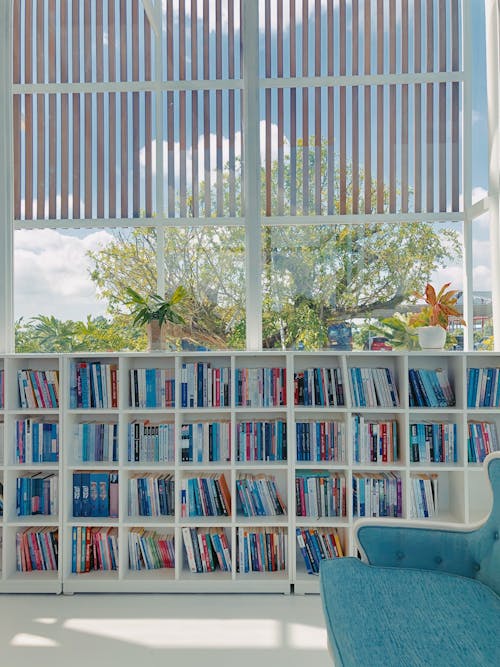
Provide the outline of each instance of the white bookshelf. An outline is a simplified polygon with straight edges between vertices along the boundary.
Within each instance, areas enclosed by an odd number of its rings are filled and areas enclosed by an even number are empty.
[[[2,545],[0,590],[4,592],[291,592],[318,592],[318,577],[308,574],[296,540],[296,528],[336,530],[345,555],[356,555],[352,531],[356,520],[352,500],[354,476],[392,474],[400,478],[402,519],[411,517],[412,478],[416,475],[437,476],[438,507],[435,518],[424,518],[422,522],[437,520],[459,523],[479,520],[488,512],[490,500],[480,463],[468,463],[468,421],[494,422],[500,434],[500,407],[467,407],[467,373],[469,368],[500,368],[500,355],[495,353],[419,352],[236,352],[91,354],[85,355],[5,355],[0,358],[0,370],[4,371],[5,395],[0,417],[3,442],[0,475],[4,490],[4,511],[0,526]],[[70,408],[71,363],[87,360],[116,366],[117,407]],[[341,475],[345,480],[346,493],[345,512],[338,516],[296,517],[296,475]],[[118,511],[116,517],[73,517],[73,475],[75,471],[104,472],[118,474]],[[72,573],[72,529],[81,526],[114,528],[120,559],[116,570]],[[231,513],[227,516],[181,516],[181,481],[192,475],[224,474],[231,496]],[[16,421],[26,416],[59,422],[60,453],[58,463],[20,464],[15,461]],[[227,405],[187,407],[181,405],[181,382],[187,378],[183,366],[195,363],[210,364],[211,368],[227,368],[231,379],[230,400]],[[54,527],[59,533],[59,569],[54,572],[17,572],[16,567],[16,533],[28,526]],[[223,530],[232,555],[230,571],[191,573],[181,535],[185,528]],[[240,572],[237,566],[239,554],[237,536],[245,531],[257,533],[261,530],[283,531],[286,554],[284,570]],[[278,422],[286,424],[287,460],[239,460],[237,453],[237,431],[241,423]],[[357,462],[353,454],[353,415],[358,415],[368,422],[397,422],[398,458],[389,462]],[[456,431],[456,459],[444,463],[412,462],[410,454],[409,425],[416,422],[452,423]],[[202,423],[228,423],[232,445],[229,460],[181,460],[181,425]],[[16,477],[51,472],[59,477],[59,513],[55,516],[17,517],[16,510]],[[235,370],[285,368],[286,372],[286,401],[279,405],[236,404]],[[172,515],[142,516],[128,514],[128,482],[132,477],[171,475],[174,481],[174,505]],[[286,515],[244,517],[238,508],[236,482],[241,475],[272,475],[287,508]],[[400,406],[354,407],[349,386],[351,368],[390,368],[397,386]],[[153,425],[169,423],[175,435],[175,448],[171,459],[159,462],[128,460],[128,424],[149,421]],[[344,456],[334,460],[297,459],[296,423],[333,422],[340,426],[344,441]],[[446,369],[456,397],[456,405],[447,408],[409,407],[409,368]],[[143,528],[174,539],[175,567],[136,570],[129,567],[128,544],[130,530]],[[345,403],[332,405],[295,405],[294,374],[316,368],[339,372],[344,388]],[[21,409],[16,371],[27,368],[59,370],[61,399],[59,408]],[[131,370],[158,369],[175,378],[175,407],[135,407],[130,400]],[[75,430],[85,421],[116,425],[118,447],[116,461],[82,461],[74,444]],[[255,370],[247,376],[257,377]]]

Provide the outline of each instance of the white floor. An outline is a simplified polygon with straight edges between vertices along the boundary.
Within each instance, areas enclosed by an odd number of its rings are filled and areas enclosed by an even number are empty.
[[[70,596],[20,595],[0,595],[0,667],[102,667],[112,666],[129,667],[201,667],[303,667],[309,665],[324,667],[332,665],[326,646],[326,635],[319,596],[248,595],[79,595]]]

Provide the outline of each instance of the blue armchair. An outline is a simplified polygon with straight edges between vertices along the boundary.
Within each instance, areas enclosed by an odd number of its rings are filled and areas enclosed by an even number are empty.
[[[500,452],[488,456],[484,462],[493,490],[493,506],[489,517],[480,524],[462,529],[455,526],[393,520],[364,520],[357,523],[356,535],[363,561],[356,558],[345,558],[322,562],[320,570],[320,589],[330,649],[336,666],[369,667],[475,667],[500,666]]]

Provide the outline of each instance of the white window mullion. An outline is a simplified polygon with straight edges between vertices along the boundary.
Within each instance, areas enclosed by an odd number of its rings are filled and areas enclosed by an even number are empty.
[[[0,43],[2,44],[3,56],[0,60],[0,155],[5,156],[0,162],[0,200],[2,204],[0,210],[0,265],[2,269],[2,279],[0,283],[0,352],[11,352],[14,348],[13,313],[13,219],[14,215],[13,206],[13,187],[12,168],[13,152],[12,129],[12,55],[11,2],[0,3]]]
[[[492,269],[492,290],[494,347],[496,351],[500,350],[500,209],[500,130],[499,126],[500,110],[500,88],[498,63],[500,58],[500,8],[496,0],[486,0],[485,9],[486,31],[486,59],[487,81],[488,122],[489,132],[489,215]]]
[[[259,350],[262,346],[262,318],[261,223],[260,182],[260,125],[258,68],[259,40],[258,3],[253,0],[243,0],[242,32],[244,88],[243,92],[244,180],[244,192],[246,243],[246,345],[248,350]]]

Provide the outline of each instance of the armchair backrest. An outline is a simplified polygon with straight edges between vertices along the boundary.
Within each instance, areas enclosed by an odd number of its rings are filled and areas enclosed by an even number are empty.
[[[500,595],[500,451],[488,456],[485,460],[485,464],[493,492],[493,505],[490,514],[484,524],[475,532],[471,546],[479,568],[475,577]]]

